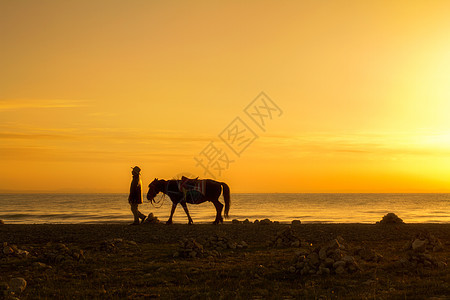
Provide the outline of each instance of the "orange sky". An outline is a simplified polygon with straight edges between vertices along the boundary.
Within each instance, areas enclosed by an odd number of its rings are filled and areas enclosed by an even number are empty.
[[[127,1],[0,1],[0,191],[127,192],[131,178],[131,166],[140,165],[145,186],[154,178],[171,178],[184,172],[208,178],[194,160],[211,141],[234,161],[216,178],[230,184],[232,192],[450,192],[450,38],[450,1]],[[238,116],[259,136],[238,158],[218,136]],[[244,109],[261,91],[265,92],[284,113],[267,120],[264,132],[245,115]]]

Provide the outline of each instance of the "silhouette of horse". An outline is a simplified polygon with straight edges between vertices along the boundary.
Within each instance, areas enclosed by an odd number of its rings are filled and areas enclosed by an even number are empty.
[[[230,206],[230,190],[227,184],[209,179],[201,180],[183,177],[182,180],[159,180],[156,178],[148,185],[149,189],[147,195],[147,199],[153,202],[156,195],[161,192],[169,196],[172,202],[171,214],[166,224],[172,224],[172,217],[179,202],[188,216],[188,224],[193,224],[193,221],[190,215],[186,203],[199,204],[208,201],[213,203],[217,212],[216,217],[213,224],[223,223],[222,213],[223,205],[218,199],[222,192],[223,187],[223,195],[225,203],[225,208],[224,215],[227,219]]]

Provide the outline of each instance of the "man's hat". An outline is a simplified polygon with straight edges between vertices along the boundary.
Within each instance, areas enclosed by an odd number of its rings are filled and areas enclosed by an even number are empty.
[[[138,173],[140,173],[141,169],[137,166],[136,165],[133,169],[132,167],[133,171],[133,172]]]

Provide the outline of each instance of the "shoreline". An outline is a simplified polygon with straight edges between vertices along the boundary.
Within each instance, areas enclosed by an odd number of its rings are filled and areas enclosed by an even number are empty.
[[[450,224],[438,224],[432,223],[388,225],[355,223],[325,224],[233,224],[227,223],[219,225],[205,224],[185,225],[145,224],[131,227],[125,223],[113,224],[0,224],[0,241],[13,249],[12,253],[0,252],[0,286],[9,286],[5,293],[11,293],[12,278],[22,278],[27,282],[26,289],[15,294],[21,299],[69,298],[112,299],[132,298],[137,299],[159,298],[164,299],[203,299],[207,298],[244,299],[318,299],[403,298],[420,299],[434,297],[441,299],[450,294],[450,271],[448,267],[450,255]],[[353,257],[359,268],[355,271],[348,270],[341,274],[332,269],[329,275],[305,274],[298,266],[299,252],[304,251],[308,257],[332,240],[340,240],[342,254]],[[429,257],[431,262],[419,263],[415,267],[400,264],[412,255],[404,249],[404,245],[425,234],[441,242],[442,248],[437,251],[427,250],[416,255]],[[185,250],[179,247],[192,240],[203,249],[193,257],[184,257]],[[275,248],[274,241],[286,232],[302,241]],[[224,249],[211,248],[211,238],[228,241]],[[382,258],[375,260],[365,260],[359,249],[364,249]]]

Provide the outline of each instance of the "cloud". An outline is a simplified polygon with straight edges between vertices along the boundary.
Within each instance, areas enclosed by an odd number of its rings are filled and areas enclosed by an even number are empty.
[[[418,132],[383,132],[333,133],[312,132],[295,135],[286,135],[280,134],[270,135],[266,137],[262,136],[258,141],[263,148],[278,148],[277,153],[282,152],[288,153],[326,155],[331,154],[342,155],[346,154],[355,155],[371,155],[394,156],[410,155],[419,156],[446,156],[450,155],[450,138],[447,132],[436,133]]]
[[[81,107],[86,106],[86,101],[80,100],[74,100],[52,99],[8,99],[6,100],[0,100],[0,112],[7,111],[12,111],[26,109],[37,109],[60,108],[70,108]]]

